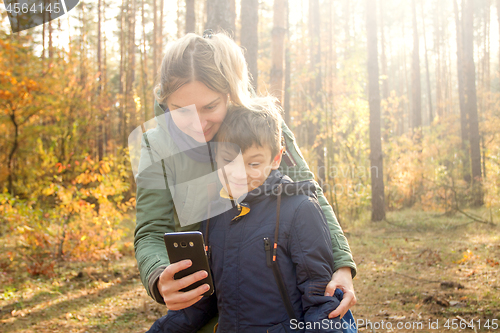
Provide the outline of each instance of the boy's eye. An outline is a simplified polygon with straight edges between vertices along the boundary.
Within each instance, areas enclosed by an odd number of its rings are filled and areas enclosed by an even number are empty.
[[[212,105],[214,106],[206,106],[205,109],[210,110],[211,110],[217,107],[217,105]]]
[[[233,162],[233,160],[227,159],[225,158],[223,159],[225,163],[229,163]]]

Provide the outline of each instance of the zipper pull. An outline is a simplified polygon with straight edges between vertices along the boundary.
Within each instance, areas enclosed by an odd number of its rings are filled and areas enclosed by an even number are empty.
[[[264,237],[264,243],[266,254],[266,262],[268,267],[271,267],[271,244],[269,240],[270,239],[266,237],[265,239]]]

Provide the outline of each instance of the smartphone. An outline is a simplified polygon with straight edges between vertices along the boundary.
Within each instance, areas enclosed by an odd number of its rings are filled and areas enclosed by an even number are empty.
[[[208,284],[210,288],[207,292],[202,295],[209,296],[214,292],[214,288],[203,238],[202,233],[198,231],[194,231],[192,232],[181,232],[165,233],[164,240],[168,254],[171,263],[175,263],[184,260],[188,259],[192,261],[192,265],[186,269],[179,272],[174,275],[174,279],[179,279],[192,274],[201,270],[207,271],[208,275],[206,278],[196,282],[185,288],[180,290],[184,292],[194,289],[204,284]]]

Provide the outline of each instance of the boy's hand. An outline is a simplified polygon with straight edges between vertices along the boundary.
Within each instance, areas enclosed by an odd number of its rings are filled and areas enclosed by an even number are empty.
[[[333,311],[329,314],[329,318],[334,318],[340,316],[341,319],[349,309],[356,304],[357,300],[354,291],[351,272],[351,268],[347,267],[342,267],[337,270],[332,276],[332,280],[328,284],[325,291],[325,296],[332,296],[337,288],[341,289],[344,294],[343,299],[338,307]]]
[[[169,310],[180,310],[188,307],[199,301],[203,296],[203,294],[209,290],[208,284],[204,284],[192,290],[185,292],[181,292],[180,290],[194,283],[207,277],[208,273],[205,271],[199,271],[180,279],[176,280],[174,279],[174,275],[178,272],[190,267],[192,264],[191,260],[184,260],[179,262],[169,265],[161,274],[157,284],[158,289],[164,300],[166,305]]]

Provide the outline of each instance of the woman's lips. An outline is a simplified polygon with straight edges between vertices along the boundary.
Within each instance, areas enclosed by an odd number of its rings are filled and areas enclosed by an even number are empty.
[[[212,127],[208,129],[203,132],[198,131],[194,130],[193,132],[197,135],[202,136],[202,135],[206,136],[212,129]]]

